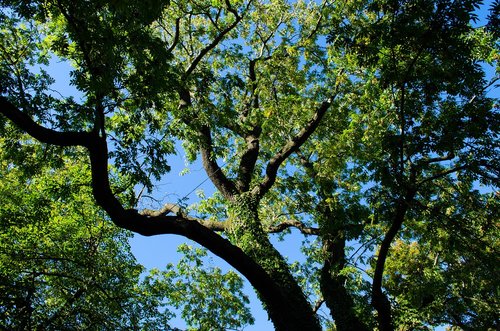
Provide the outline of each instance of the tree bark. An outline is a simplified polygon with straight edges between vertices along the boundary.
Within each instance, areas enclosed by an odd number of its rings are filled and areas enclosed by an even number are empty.
[[[388,299],[382,290],[382,283],[385,266],[385,262],[387,258],[390,246],[397,234],[401,228],[410,205],[416,193],[415,189],[408,189],[405,196],[400,198],[396,203],[395,212],[392,223],[383,240],[380,246],[376,263],[372,286],[372,305],[377,312],[377,318],[380,331],[394,331],[394,326],[392,320],[391,305]]]
[[[320,286],[323,297],[327,306],[330,310],[338,331],[369,331],[368,327],[366,326],[355,312],[353,299],[345,287],[346,277],[340,274],[345,265],[345,239],[342,233],[339,233],[336,238],[329,240],[325,240],[324,245],[324,249],[328,255],[321,271],[320,280]]]
[[[262,267],[270,277],[275,285],[279,288],[280,295],[285,300],[279,310],[286,310],[284,315],[275,311],[276,307],[264,306],[274,323],[277,330],[291,331],[295,330],[299,331],[310,330],[321,330],[319,322],[311,306],[307,300],[302,290],[292,275],[286,262],[281,255],[270,242],[266,233],[262,227],[257,213],[259,200],[255,195],[247,192],[236,197],[235,198],[229,209],[230,216],[227,233],[232,242],[238,245],[248,256]],[[259,297],[263,294],[259,292]]]

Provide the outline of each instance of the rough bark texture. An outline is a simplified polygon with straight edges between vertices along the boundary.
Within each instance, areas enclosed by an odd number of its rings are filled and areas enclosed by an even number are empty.
[[[230,208],[230,222],[227,233],[233,243],[237,244],[249,257],[258,263],[265,270],[272,280],[274,284],[280,288],[281,295],[285,300],[282,304],[288,310],[286,314],[282,316],[276,315],[273,307],[265,307],[273,321],[277,330],[320,330],[321,328],[317,319],[311,307],[298,284],[291,274],[286,262],[280,254],[269,241],[267,235],[262,227],[257,213],[258,199],[250,193],[246,193],[235,198]]]
[[[338,331],[369,331],[367,327],[355,312],[353,299],[345,287],[346,277],[339,274],[345,266],[345,238],[340,232],[337,237],[331,240],[324,241],[324,249],[327,255],[324,265],[321,271],[320,285],[326,305],[330,310],[335,322],[336,327]]]

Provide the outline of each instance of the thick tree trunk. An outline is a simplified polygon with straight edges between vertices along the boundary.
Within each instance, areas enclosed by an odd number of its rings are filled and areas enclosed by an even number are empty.
[[[280,290],[283,301],[279,307],[264,305],[277,330],[290,331],[321,330],[319,322],[299,285],[293,277],[286,262],[281,255],[270,242],[267,235],[263,230],[258,215],[258,199],[249,193],[236,197],[229,210],[229,226],[228,235],[232,243],[238,246],[267,272],[274,283]]]
[[[340,232],[333,240],[325,240],[324,245],[324,249],[328,255],[321,271],[320,284],[321,291],[326,304],[330,311],[338,331],[368,331],[368,328],[355,313],[354,303],[352,298],[345,286],[346,277],[340,274],[345,265],[345,238]]]

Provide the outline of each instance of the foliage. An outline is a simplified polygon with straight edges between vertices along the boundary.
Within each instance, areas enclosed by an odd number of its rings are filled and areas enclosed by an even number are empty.
[[[153,292],[167,296],[167,304],[181,310],[181,316],[186,321],[189,330],[216,330],[239,329],[248,324],[253,324],[254,321],[246,304],[248,304],[248,298],[243,292],[243,280],[233,271],[223,273],[219,267],[205,267],[207,253],[205,249],[195,248],[183,244],[177,249],[183,256],[176,266],[169,263],[164,271],[153,269],[145,281]]]
[[[116,330],[168,328],[169,311],[160,312],[164,295],[150,295],[140,280],[143,267],[137,263],[130,250],[128,239],[131,234],[113,226],[102,211],[93,204],[90,188],[88,167],[81,160],[81,151],[76,151],[71,158],[59,154],[59,168],[42,166],[34,171],[26,172],[26,164],[16,164],[5,157],[6,141],[2,139],[0,171],[1,176],[0,191],[2,198],[0,209],[0,275],[1,279],[0,324],[2,328],[14,330],[42,329],[51,330],[71,329],[76,330],[91,329]],[[25,141],[30,149],[22,154],[26,161],[42,158],[47,149],[36,143]]]
[[[56,163],[62,146],[67,154],[76,146],[89,155],[92,195],[117,226],[145,235],[176,234],[194,240],[229,263],[251,282],[278,330],[319,330],[317,310],[324,302],[329,313],[322,324],[338,330],[388,330],[425,329],[444,324],[465,329],[498,329],[498,242],[499,136],[498,85],[499,77],[498,0],[488,5],[472,0],[361,1],[182,1],[2,1],[0,77],[2,136],[9,141],[5,153],[16,159],[15,148],[30,149],[30,140],[17,141],[23,132],[47,144],[47,156],[24,170],[25,184],[36,177],[37,166]],[[213,323],[228,323],[238,328],[252,320],[243,304],[247,301],[234,274],[200,270],[202,251],[181,247],[186,256],[176,272],[171,265],[147,281],[148,293],[194,293],[192,299],[174,295],[166,301],[182,310],[182,315],[192,328],[217,328]],[[155,192],[154,181],[168,174],[168,156],[175,152],[174,143],[180,140],[189,161],[199,158],[218,192],[186,210],[168,200],[160,210],[136,210],[142,194],[132,194],[138,185]],[[71,82],[81,93],[80,99],[60,97],[49,89],[53,79],[43,69],[51,57],[72,63]],[[303,263],[289,263],[272,244],[273,233],[292,245],[291,228],[316,240],[298,240],[308,259]],[[68,191],[63,202],[70,206],[81,197]],[[207,310],[211,302],[220,303],[216,310]],[[213,291],[223,284],[228,288],[219,293]],[[193,283],[178,280],[185,276],[192,277]]]

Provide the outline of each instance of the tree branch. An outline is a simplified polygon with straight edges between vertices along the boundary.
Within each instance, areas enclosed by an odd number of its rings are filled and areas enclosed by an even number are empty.
[[[443,156],[442,156],[430,158],[423,158],[420,160],[416,161],[416,163],[417,167],[420,167],[424,165],[428,165],[434,163],[449,161],[455,158],[455,154],[452,152],[448,154]]]
[[[235,21],[219,33],[208,46],[201,50],[199,54],[195,58],[188,68],[184,74],[184,78],[188,76],[195,70],[197,66],[204,56],[216,47],[224,38],[227,34],[237,26],[244,16],[245,15],[240,15],[230,6],[229,1],[226,1],[228,11],[232,13],[235,17]],[[247,8],[249,7],[252,1],[249,1]]]
[[[325,301],[323,298],[320,298],[320,299],[315,302],[317,303],[315,303],[313,308],[313,312],[316,314],[321,307]]]
[[[124,229],[147,236],[166,234],[175,234],[183,236],[198,243],[226,261],[248,279],[251,284],[259,293],[264,304],[269,307],[269,314],[278,329],[285,329],[289,323],[286,317],[291,308],[287,302],[286,296],[281,290],[280,285],[275,282],[260,265],[240,249],[208,227],[198,222],[180,215],[171,216],[163,214],[159,214],[155,216],[141,215],[136,209],[124,209],[118,199],[114,196],[110,186],[108,174],[108,152],[106,138],[92,135],[87,147],[90,154],[92,177],[92,188],[97,204],[105,210],[116,225]],[[210,170],[215,163],[208,160]],[[166,213],[171,206],[167,206],[163,208]]]
[[[311,227],[307,227],[306,225],[301,222],[293,220],[286,220],[274,226],[269,227],[266,232],[271,233],[279,233],[291,227],[297,228],[302,234],[309,235],[319,235],[319,229],[317,228]]]
[[[375,267],[372,286],[372,305],[377,311],[378,315],[377,317],[380,331],[391,331],[394,329],[392,324],[391,307],[389,302],[382,290],[382,283],[385,266],[385,262],[387,258],[390,246],[400,229],[404,221],[408,209],[416,193],[415,189],[409,189],[406,193],[405,197],[398,200],[394,217],[392,223],[383,240],[380,246]]]
[[[236,186],[239,192],[245,192],[249,190],[251,180],[252,176],[258,157],[260,147],[259,140],[261,129],[257,126],[252,133],[245,136],[245,139],[247,147],[245,151],[242,155],[240,161],[238,172],[238,177],[236,182]]]
[[[29,116],[21,111],[4,97],[0,95],[0,112],[22,130],[34,138],[44,143],[61,146],[88,146],[90,141],[91,133],[87,132],[80,132],[74,131],[66,132],[62,132],[46,128],[38,124]]]
[[[179,40],[180,30],[180,18],[177,18],[175,21],[175,32],[174,37],[172,43],[166,52],[171,53],[177,45]]]
[[[453,168],[447,170],[436,174],[432,176],[426,178],[419,182],[417,185],[418,186],[427,182],[432,181],[439,178],[446,176],[455,172],[466,169],[469,166],[465,165],[461,165],[463,166],[460,166]]]
[[[205,247],[213,253],[223,259],[249,280],[251,284],[258,292],[263,302],[269,309],[270,317],[273,321],[278,329],[286,329],[287,322],[283,318],[287,316],[290,308],[285,295],[280,289],[279,285],[271,278],[261,266],[247,255],[238,247],[230,243],[229,241],[210,229],[197,222],[190,221],[178,216],[170,216],[162,215],[154,217],[139,214],[134,210],[126,210],[120,216],[120,220],[112,219],[123,228],[127,229],[140,234],[148,236],[164,234],[175,234],[180,235],[192,240]]]
[[[201,154],[203,166],[210,179],[216,187],[226,199],[231,200],[237,192],[237,189],[233,181],[227,178],[213,156],[213,146],[210,127],[207,125],[202,125],[201,127],[197,128],[199,137],[201,138],[201,141],[199,149]],[[178,92],[180,98],[179,109],[184,110],[188,108],[191,104],[191,99],[189,91],[184,88],[180,88]],[[186,125],[191,126],[193,118],[189,118],[185,116],[180,117]]]
[[[318,126],[320,122],[329,108],[334,98],[332,97],[322,103],[309,121],[296,136],[289,140],[281,150],[273,156],[267,165],[266,170],[266,175],[260,184],[253,188],[253,193],[261,197],[269,190],[276,180],[277,172],[282,163],[293,153],[299,149],[303,145]]]
[[[226,229],[226,224],[222,222],[205,220],[198,218],[193,217],[186,215],[179,205],[171,203],[166,203],[160,210],[155,210],[145,209],[139,212],[140,215],[152,217],[157,217],[171,213],[172,213],[181,218],[187,221],[197,222],[209,229],[219,232],[224,232]]]
[[[200,150],[202,158],[202,162],[205,170],[207,174],[213,183],[216,187],[226,199],[231,200],[237,192],[236,186],[231,180],[227,178],[218,164],[214,158],[213,154],[212,141],[210,129],[208,126],[204,125],[199,131],[199,133],[202,139],[202,143],[200,145]]]

